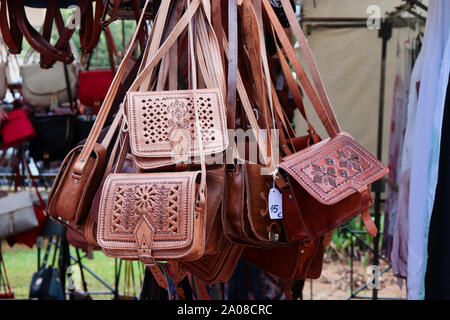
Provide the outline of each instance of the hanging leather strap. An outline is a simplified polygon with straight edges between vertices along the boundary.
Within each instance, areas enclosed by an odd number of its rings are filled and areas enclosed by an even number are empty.
[[[289,0],[281,0],[282,6],[287,17],[291,28],[299,44],[300,50],[302,51],[304,58],[312,77],[318,94],[322,102],[322,103],[328,114],[331,122],[334,127],[335,127],[336,131],[340,132],[340,128],[332,107],[321,79],[319,71],[310,47],[309,46],[303,32],[297,19],[294,12]]]
[[[0,5],[1,5],[0,12],[0,28],[2,35],[3,39],[7,45],[8,49],[11,54],[18,54],[22,51],[22,46],[23,34],[21,33],[17,23],[17,20],[13,18],[12,12],[12,8],[7,4],[7,0],[1,0]],[[7,18],[9,14],[9,19]]]
[[[295,51],[275,13],[268,0],[262,0],[264,8],[276,32],[276,34],[279,38],[293,67],[306,94],[310,100],[316,111],[316,112],[330,137],[335,137],[340,132],[339,129],[334,126],[330,119],[329,110],[325,109],[319,97],[313,87],[295,52]]]
[[[108,116],[121,82],[125,70],[125,66],[129,59],[130,58],[140,25],[142,23],[144,15],[142,13],[129,47],[125,56],[122,60],[109,89],[89,135],[77,160],[74,166],[74,169],[71,176],[75,179],[79,178],[83,175],[85,166],[87,162],[86,160],[90,155],[98,138]],[[144,11],[150,0],[146,0]]]
[[[360,190],[357,191],[361,194],[361,217],[366,228],[369,234],[370,234],[375,237],[377,234],[378,229],[377,228],[374,222],[371,218],[369,211],[369,209],[370,203],[372,198],[371,197],[370,188],[367,186],[365,186]]]
[[[111,70],[115,75],[116,71],[116,63],[115,59],[116,59],[120,58],[115,45],[114,39],[108,26],[104,28],[104,33],[107,47],[109,62]]]
[[[228,0],[228,32],[229,52],[228,57],[227,94],[227,124],[229,129],[235,129],[236,105],[237,79],[238,63],[238,47],[237,14],[237,0]]]
[[[32,27],[25,15],[24,2],[23,0],[8,0],[8,6],[12,6],[12,18],[16,20],[20,30],[23,34],[32,48],[39,52],[44,56],[41,60],[41,65],[43,68],[47,68],[54,64],[57,61],[61,61],[65,63],[71,63],[74,59],[74,58],[69,49],[68,43],[76,29],[74,25],[75,20],[70,21],[70,27],[64,29],[62,33],[60,31],[60,37],[54,46],[38,32]],[[89,4],[89,0],[80,0],[78,5],[80,9],[81,14],[83,14]],[[51,10],[49,14],[51,14],[55,17],[55,11]],[[49,16],[48,21],[53,19]]]
[[[100,24],[100,20],[104,11],[104,7],[103,0],[95,0],[95,11],[94,16],[92,21],[92,5],[89,5],[91,16],[90,15],[91,21],[87,21],[88,25],[92,27],[87,29],[85,33],[84,43],[81,42],[82,45],[81,50],[83,53],[91,53],[98,44],[100,37],[102,29]],[[89,16],[86,18],[89,19]]]
[[[170,5],[170,1],[162,2],[162,5],[158,11],[157,18],[154,23],[152,29],[152,35],[151,40],[149,44],[147,56],[142,65],[146,67],[150,63],[151,59],[154,55],[159,47],[164,33],[164,29]],[[149,85],[153,74],[152,75],[153,67],[151,71],[147,76],[147,77],[143,79],[140,85],[141,90],[145,91],[149,89]],[[135,90],[130,88],[130,92]],[[141,73],[145,68],[140,71]]]
[[[251,104],[250,99],[248,95],[239,70],[238,69],[237,78],[238,79],[237,86],[238,94],[244,110],[248,119],[256,139],[258,147],[262,150],[266,150],[266,144],[262,136],[261,137],[261,132]],[[229,52],[228,51],[228,44],[225,34],[223,34],[222,37],[224,48],[225,55],[228,56]],[[266,153],[262,152],[261,154],[263,158],[264,163],[270,163]]]

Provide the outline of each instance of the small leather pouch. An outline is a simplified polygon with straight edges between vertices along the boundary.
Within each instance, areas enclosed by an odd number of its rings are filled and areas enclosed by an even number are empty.
[[[46,211],[51,217],[56,219],[61,218],[67,221],[72,221],[76,225],[80,224],[89,211],[96,191],[103,176],[106,159],[106,150],[101,144],[95,144],[91,155],[86,161],[85,173],[79,178],[72,176],[74,166],[79,157],[83,146],[76,147],[66,156],[56,177],[49,195],[47,205]]]

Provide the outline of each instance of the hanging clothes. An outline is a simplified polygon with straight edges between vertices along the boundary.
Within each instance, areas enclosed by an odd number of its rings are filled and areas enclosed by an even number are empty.
[[[443,120],[440,150],[439,171],[439,176],[437,185],[434,205],[430,225],[428,243],[428,254],[427,269],[425,279],[425,299],[430,299],[434,300],[441,299],[450,299],[450,275],[448,271],[450,270],[450,234],[448,231],[450,227],[450,193],[450,168],[448,165],[450,162],[450,85],[447,85],[447,89],[445,107]]]
[[[389,181],[386,190],[385,213],[384,227],[382,247],[381,253],[390,260],[390,254],[392,250],[393,235],[398,206],[398,174],[399,164],[401,157],[401,144],[403,139],[402,116],[404,114],[403,109],[403,89],[404,85],[400,73],[400,69],[398,69],[394,84],[393,103],[391,116],[389,150],[389,157],[388,161],[389,173],[388,177]]]
[[[414,142],[413,136],[415,128],[416,120],[419,82],[422,73],[423,59],[423,54],[419,53],[410,76],[409,85],[404,86],[409,89],[403,94],[408,97],[403,101],[406,105],[405,109],[407,116],[405,133],[403,141],[399,172],[398,177],[398,203],[396,220],[394,226],[393,241],[392,245],[391,260],[392,269],[395,276],[406,279],[407,275],[408,247],[408,233],[409,229],[408,216],[411,165]],[[411,54],[413,49],[407,51]]]
[[[450,2],[443,0],[430,0],[424,38],[422,49],[423,53],[423,70],[420,80],[420,90],[418,98],[416,122],[414,133],[414,145],[412,153],[409,200],[409,209],[408,266],[407,295],[408,299],[424,299],[424,280],[426,268],[428,230],[433,207],[438,174],[439,156],[443,111],[448,78],[448,70],[442,75],[443,67],[448,68],[448,61],[444,61],[444,53],[448,44],[450,25]]]

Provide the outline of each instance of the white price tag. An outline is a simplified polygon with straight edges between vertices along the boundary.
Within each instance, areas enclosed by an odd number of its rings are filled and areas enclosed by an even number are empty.
[[[273,219],[279,219],[283,218],[282,203],[282,195],[277,188],[271,188],[269,191],[269,195],[268,199],[269,205],[269,210],[270,218]]]

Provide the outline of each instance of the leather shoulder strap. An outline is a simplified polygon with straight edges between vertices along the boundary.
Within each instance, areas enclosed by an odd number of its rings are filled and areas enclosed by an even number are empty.
[[[314,82],[316,89],[324,107],[329,115],[331,122],[338,132],[340,131],[339,125],[326,92],[314,57],[305,37],[298,21],[293,10],[289,0],[281,0],[284,11],[288,19],[291,28],[299,44],[301,50],[304,56],[305,60]]]
[[[8,48],[9,52],[12,54],[19,54],[22,49],[22,44],[23,34],[21,33],[16,20],[12,18],[11,10],[11,6],[8,5],[6,0],[1,0],[0,5],[1,5],[0,12],[0,27],[3,39]],[[8,12],[9,14],[9,20],[8,17]]]
[[[263,6],[280,41],[293,67],[306,94],[310,100],[327,132],[330,137],[334,137],[341,131],[335,127],[330,119],[329,110],[325,109],[321,100],[314,89],[304,69],[299,60],[291,43],[268,0],[262,0]]]

